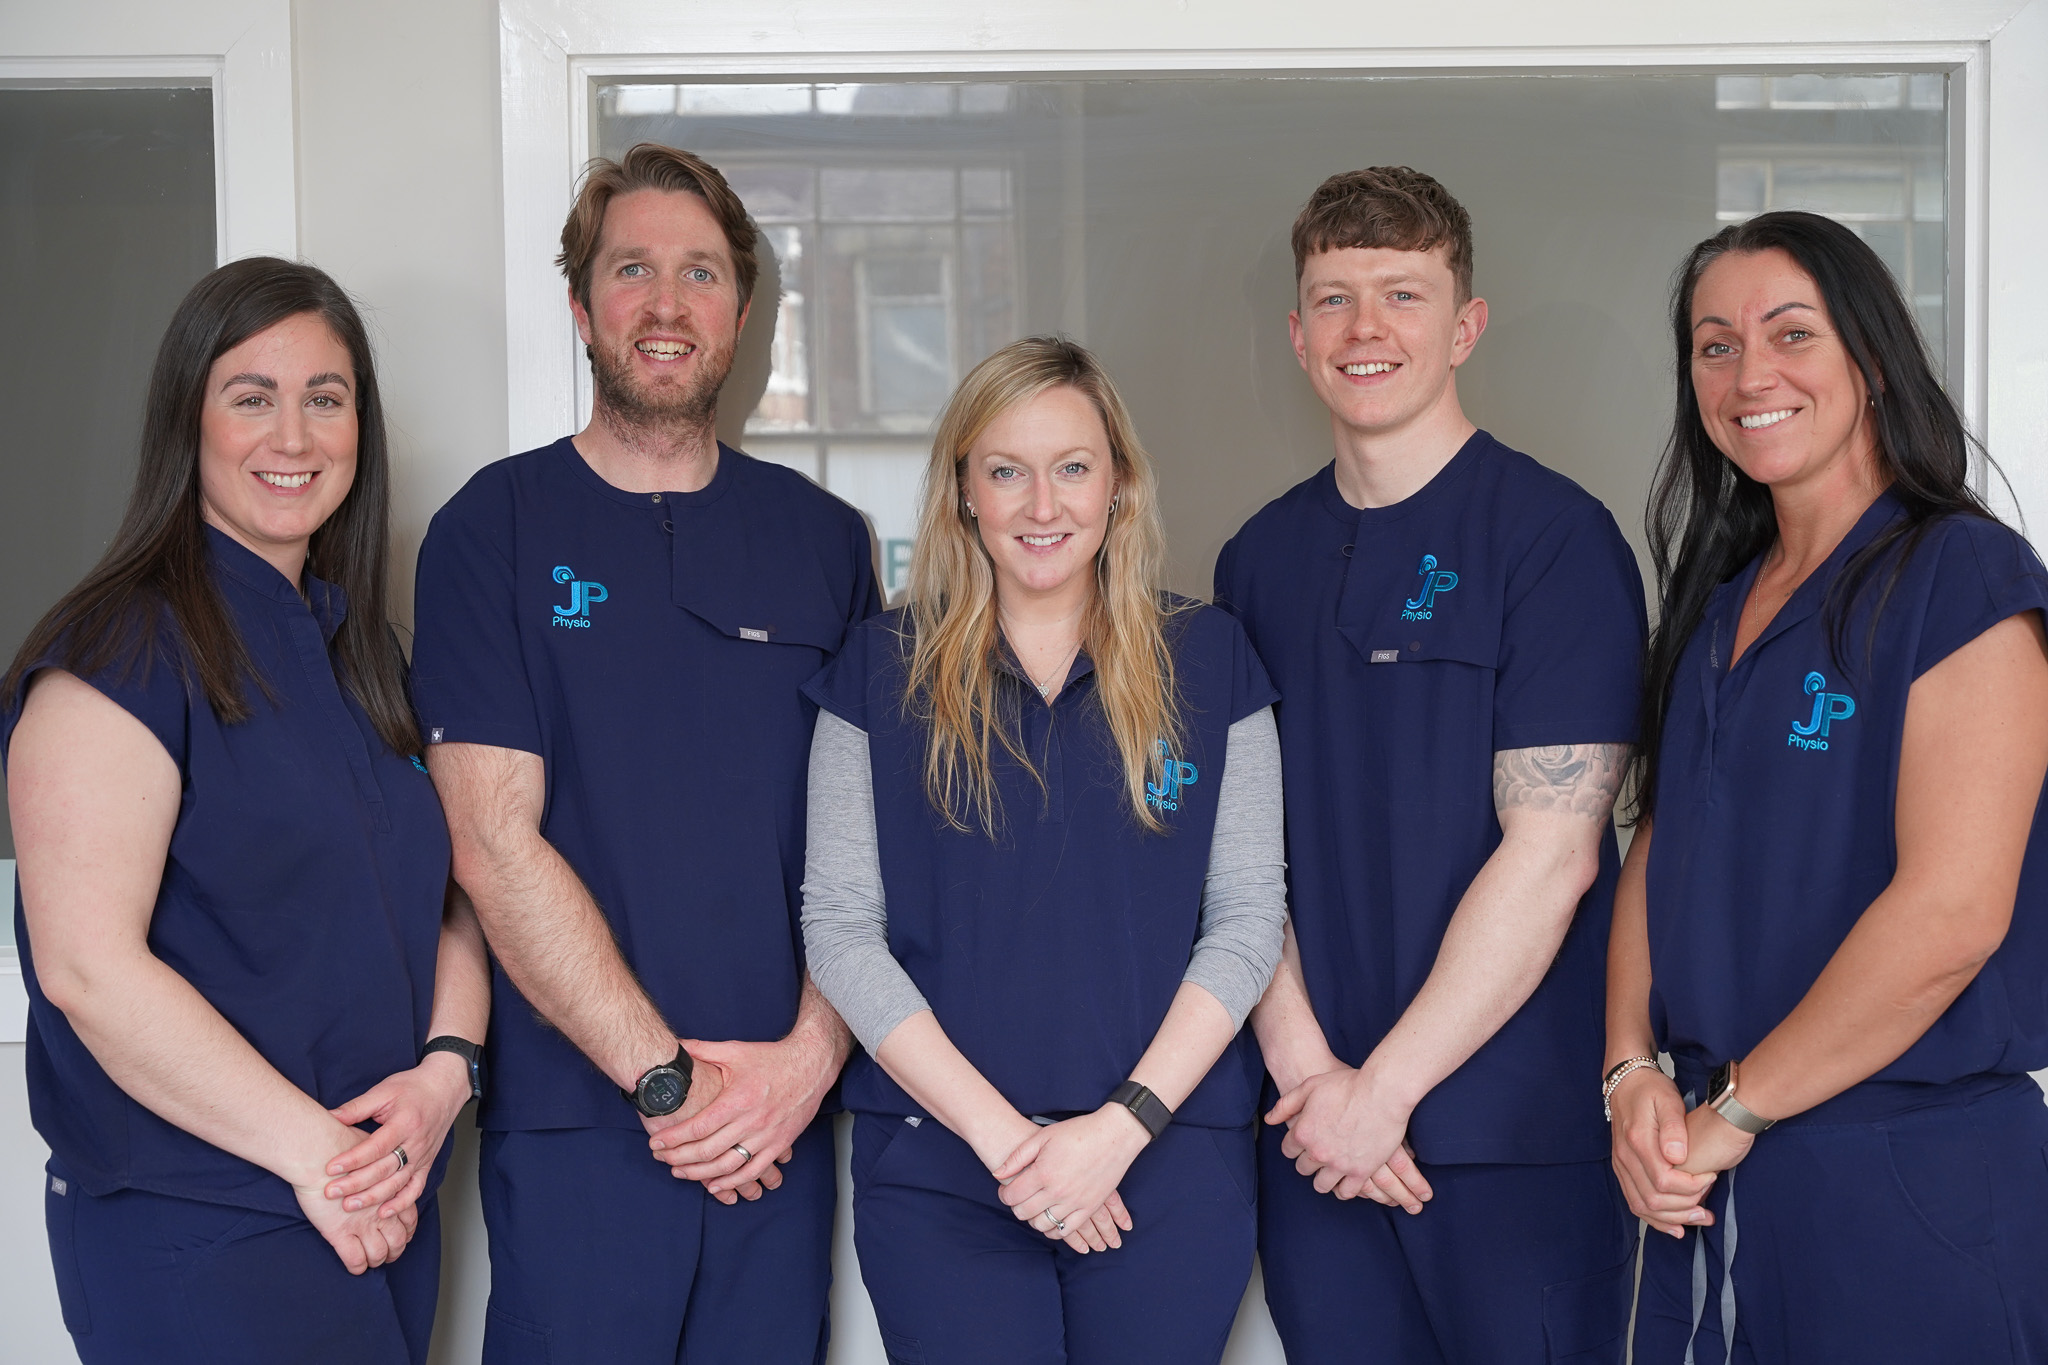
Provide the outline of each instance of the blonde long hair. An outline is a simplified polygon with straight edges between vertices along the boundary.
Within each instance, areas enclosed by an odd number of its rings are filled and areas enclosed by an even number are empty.
[[[1180,748],[1181,722],[1174,665],[1166,634],[1168,618],[1179,610],[1163,592],[1165,545],[1153,461],[1139,441],[1124,403],[1097,359],[1079,344],[1061,337],[1030,337],[1003,347],[976,366],[961,383],[940,419],[923,483],[923,498],[904,607],[909,663],[905,704],[929,729],[924,778],[929,800],[954,828],[966,830],[971,820],[993,839],[1001,819],[991,760],[998,745],[1044,785],[1023,745],[1017,708],[1001,704],[995,679],[1000,639],[993,564],[966,506],[962,485],[966,453],[1000,415],[1054,388],[1069,387],[1091,400],[1108,434],[1116,490],[1106,533],[1094,561],[1096,591],[1084,617],[1081,642],[1094,662],[1097,695],[1120,757],[1131,812],[1145,829],[1162,833],[1165,826],[1147,804],[1147,783],[1162,781],[1166,750]]]

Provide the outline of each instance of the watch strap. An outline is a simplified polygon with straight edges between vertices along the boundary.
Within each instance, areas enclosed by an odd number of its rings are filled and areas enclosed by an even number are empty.
[[[694,1067],[686,1048],[679,1046],[674,1060],[651,1067],[638,1078],[631,1089],[622,1088],[621,1093],[644,1117],[662,1117],[674,1110],[656,1113],[648,1111],[643,1101],[643,1094],[648,1081],[655,1073],[666,1070],[678,1072],[683,1080],[683,1098],[686,1102]]]
[[[1714,1072],[1709,1083],[1708,1105],[1735,1127],[1753,1136],[1761,1134],[1774,1124],[1775,1120],[1764,1118],[1750,1110],[1738,1100],[1739,1064],[1732,1058]]]
[[[1773,1125],[1775,1120],[1764,1118],[1748,1110],[1731,1092],[1712,1105],[1716,1112],[1737,1128],[1752,1135],[1759,1135]]]
[[[1121,1105],[1128,1109],[1145,1128],[1152,1139],[1158,1138],[1173,1121],[1173,1111],[1146,1086],[1131,1080],[1127,1080],[1113,1089],[1108,1102]]]
[[[483,1094],[482,1071],[481,1067],[483,1050],[481,1045],[453,1035],[440,1035],[428,1040],[422,1049],[421,1059],[435,1052],[448,1052],[460,1058],[468,1068],[471,1096],[475,1100],[481,1100]]]

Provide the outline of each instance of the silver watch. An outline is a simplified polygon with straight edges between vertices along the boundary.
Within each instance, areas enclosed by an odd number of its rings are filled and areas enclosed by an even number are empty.
[[[1735,1127],[1752,1135],[1759,1135],[1772,1126],[1775,1121],[1756,1114],[1737,1100],[1738,1064],[1732,1059],[1723,1063],[1712,1075],[1709,1082],[1707,1104]]]

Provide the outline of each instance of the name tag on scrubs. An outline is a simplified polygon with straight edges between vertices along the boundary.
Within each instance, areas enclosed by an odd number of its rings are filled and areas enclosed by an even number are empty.
[[[737,628],[737,633],[741,639],[759,642],[768,642],[770,638],[769,632],[763,629],[747,628]]]
[[[1398,662],[1401,652],[1397,649],[1373,650],[1370,655],[1370,662],[1374,664],[1393,662]]]

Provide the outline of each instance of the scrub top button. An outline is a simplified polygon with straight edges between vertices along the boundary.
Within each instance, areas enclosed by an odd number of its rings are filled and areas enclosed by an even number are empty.
[[[662,502],[662,494],[656,493],[651,495],[653,503],[658,504]]]
[[[1422,643],[1418,640],[1413,640],[1409,643],[1408,647],[1411,652],[1419,652]]]

